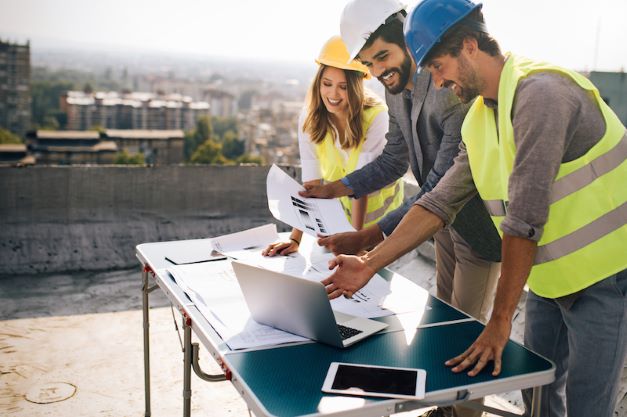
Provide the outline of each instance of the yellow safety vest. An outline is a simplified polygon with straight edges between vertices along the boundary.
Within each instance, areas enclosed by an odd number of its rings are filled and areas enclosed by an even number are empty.
[[[365,135],[376,116],[382,111],[387,111],[387,107],[383,105],[378,105],[364,110],[363,114],[362,125],[364,136],[357,147],[348,150],[348,158],[346,162],[335,144],[334,138],[329,130],[323,141],[316,145],[316,152],[321,170],[322,179],[326,182],[336,181],[355,171],[362,148],[365,141]],[[364,224],[364,228],[374,224],[388,213],[396,209],[403,203],[404,191],[402,179],[399,179],[379,190],[368,195],[367,209]],[[350,197],[341,197],[340,199],[346,215],[350,222],[352,205]]]
[[[586,154],[575,160],[562,163],[552,186],[548,217],[528,281],[529,288],[538,295],[549,298],[555,298],[576,292],[627,268],[627,136],[625,128],[616,115],[601,98],[598,91],[590,81],[576,72],[510,54],[501,73],[498,96],[498,132],[493,109],[484,105],[483,97],[479,97],[468,112],[462,127],[462,137],[467,149],[473,180],[497,228],[502,235],[499,225],[507,213],[508,195],[508,183],[516,154],[511,114],[515,93],[519,80],[537,72],[555,72],[569,77],[581,87],[593,94],[605,120],[606,128],[604,136]]]

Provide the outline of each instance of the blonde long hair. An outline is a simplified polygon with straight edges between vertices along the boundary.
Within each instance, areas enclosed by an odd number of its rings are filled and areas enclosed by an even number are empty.
[[[357,147],[363,139],[364,134],[362,124],[363,110],[383,103],[374,93],[363,87],[364,74],[358,71],[343,69],[347,82],[348,112],[348,119],[346,125],[346,133],[344,137],[336,138],[336,130],[331,128],[331,115],[327,110],[320,93],[320,88],[323,73],[327,66],[322,63],[319,68],[309,90],[307,98],[308,106],[308,112],[304,122],[303,129],[310,137],[313,143],[318,144],[323,141],[329,129],[334,140],[338,140],[343,150]]]

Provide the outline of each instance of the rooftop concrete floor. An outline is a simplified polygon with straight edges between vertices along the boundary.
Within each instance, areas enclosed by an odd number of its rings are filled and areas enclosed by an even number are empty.
[[[64,275],[0,277],[0,415],[37,417],[43,416],[139,416],[144,414],[142,327],[140,276],[139,268],[132,270]],[[159,290],[150,294],[152,401],[152,413],[155,417],[180,415],[182,411],[182,353],[168,301]],[[248,416],[247,407],[229,382],[209,383],[200,380],[194,375],[192,379],[192,414],[214,417]],[[411,253],[398,261],[392,268],[433,292],[434,274],[432,265]],[[490,396],[487,404],[517,412],[521,411],[508,403],[506,398],[520,405],[518,392],[502,396]],[[218,368],[206,352],[201,352],[201,365],[206,372],[218,372]],[[408,417],[420,416],[419,410],[397,415]],[[178,313],[173,314],[179,323]]]

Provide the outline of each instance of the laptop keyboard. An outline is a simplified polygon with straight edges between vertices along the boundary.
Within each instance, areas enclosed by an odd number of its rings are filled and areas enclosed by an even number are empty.
[[[363,331],[359,330],[341,325],[338,324],[337,326],[341,336],[342,340],[344,340],[354,336],[362,332]]]

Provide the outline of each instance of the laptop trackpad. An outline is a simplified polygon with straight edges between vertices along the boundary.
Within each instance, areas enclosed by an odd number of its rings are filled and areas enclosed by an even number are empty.
[[[343,313],[333,310],[333,313],[335,317],[337,324],[342,325],[371,333],[372,333],[387,327],[388,325],[385,323],[370,319],[355,316]]]
[[[335,317],[336,322],[339,324],[343,324],[355,318],[355,316],[354,316],[337,311],[333,310],[333,313]]]

